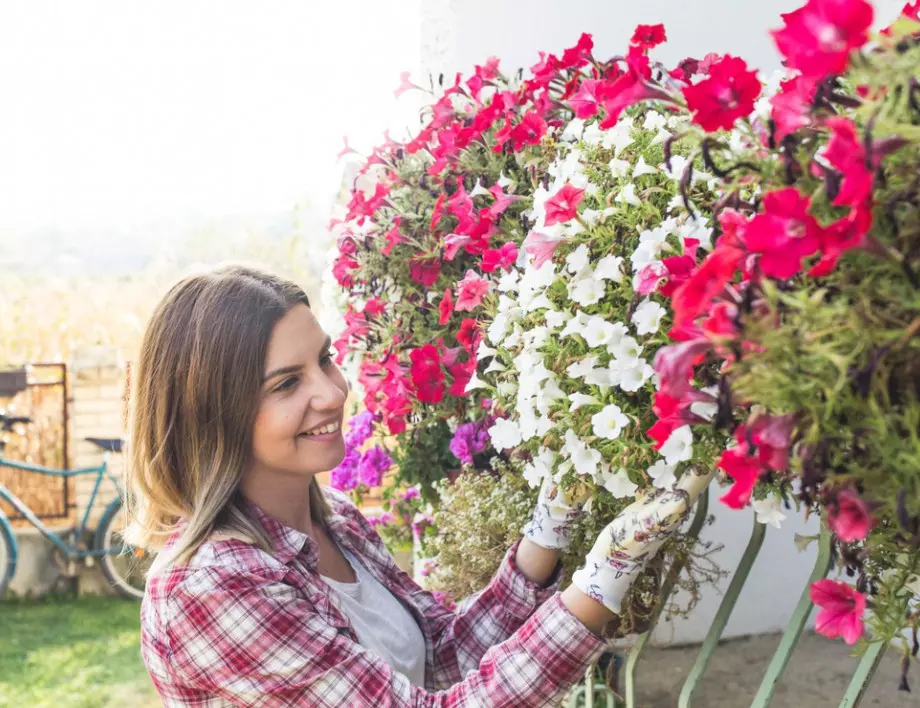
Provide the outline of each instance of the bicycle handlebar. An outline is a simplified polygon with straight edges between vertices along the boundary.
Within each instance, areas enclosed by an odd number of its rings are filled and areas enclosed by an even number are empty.
[[[31,418],[22,416],[9,416],[3,413],[0,413],[0,428],[12,432],[12,426],[20,423],[24,424],[32,422]]]

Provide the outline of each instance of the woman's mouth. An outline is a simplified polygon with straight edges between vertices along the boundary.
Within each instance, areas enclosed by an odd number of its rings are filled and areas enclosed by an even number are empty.
[[[299,438],[317,442],[330,441],[334,439],[340,435],[340,425],[337,421],[319,426],[298,435]]]

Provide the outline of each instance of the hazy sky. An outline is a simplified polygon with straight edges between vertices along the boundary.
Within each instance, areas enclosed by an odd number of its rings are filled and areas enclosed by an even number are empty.
[[[155,219],[284,211],[305,198],[321,199],[338,186],[334,159],[347,133],[356,146],[371,147],[387,126],[401,126],[412,120],[412,98],[393,99],[401,70],[417,71],[419,46],[417,0],[342,0],[320,3],[313,0],[158,0],[149,3],[136,0],[4,0],[0,6],[0,232],[25,232],[48,225],[83,228],[141,225]]]

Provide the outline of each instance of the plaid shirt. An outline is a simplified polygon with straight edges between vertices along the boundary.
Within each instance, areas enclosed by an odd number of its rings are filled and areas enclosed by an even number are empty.
[[[452,613],[398,567],[369,523],[343,494],[326,491],[334,512],[328,526],[338,545],[358,556],[369,571],[404,604],[420,626],[426,645],[426,689],[415,687],[375,654],[360,646],[353,627],[337,605],[335,595],[317,574],[318,549],[310,537],[284,525],[250,504],[273,541],[275,552],[271,555],[234,538],[205,542],[189,564],[157,571],[149,578],[141,611],[143,659],[165,706],[225,707],[230,706],[342,708],[507,706],[517,708],[555,705],[598,657],[605,644],[564,608],[554,585],[543,589],[528,581],[514,565],[516,546],[510,550],[492,582]]]

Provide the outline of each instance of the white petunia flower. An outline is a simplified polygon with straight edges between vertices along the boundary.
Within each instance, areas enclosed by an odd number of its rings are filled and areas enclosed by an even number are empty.
[[[497,349],[490,347],[482,340],[479,345],[477,351],[477,359],[480,361],[490,356],[496,356],[498,352]]]
[[[676,464],[680,462],[687,461],[692,458],[693,450],[693,438],[692,431],[689,425],[685,425],[674,430],[659,450],[659,452],[665,459],[668,464]]]
[[[479,378],[477,373],[474,371],[464,390],[467,394],[468,393],[476,389],[487,388],[487,384]]]
[[[604,132],[600,128],[598,122],[594,122],[584,129],[581,138],[585,144],[593,146],[600,144],[604,136]]]
[[[601,215],[601,211],[594,209],[585,209],[581,214],[582,220],[590,226],[596,225]]]
[[[621,346],[624,337],[628,336],[629,331],[627,325],[622,322],[616,322],[613,326],[613,333],[611,338],[607,345],[608,347],[608,352],[615,356],[615,354],[617,347]]]
[[[642,350],[641,346],[632,336],[624,336],[614,345],[608,346],[608,351],[616,358],[619,365],[623,368],[628,368],[635,366],[639,363]]]
[[[583,119],[573,118],[566,126],[561,135],[562,138],[568,138],[577,141],[581,136],[584,130],[585,122]]]
[[[638,486],[630,480],[625,469],[620,468],[615,471],[606,468],[601,471],[601,481],[605,489],[617,498],[626,498],[634,496],[638,490]]]
[[[502,275],[499,280],[497,287],[500,292],[505,293],[518,290],[521,273],[515,268],[513,268]]]
[[[788,518],[782,513],[779,499],[775,497],[770,497],[763,500],[756,500],[752,501],[752,507],[756,514],[756,520],[760,523],[773,525],[778,530],[781,526],[781,522]]]
[[[571,413],[586,405],[599,405],[600,401],[596,397],[580,393],[573,393],[569,398],[571,404],[568,411]]]
[[[605,293],[605,282],[595,277],[592,269],[589,266],[579,273],[576,279],[570,282],[568,288],[569,298],[578,304],[583,306],[587,306],[595,304],[601,300]]]
[[[602,388],[606,388],[616,384],[616,370],[603,367],[598,367],[593,369],[585,375],[584,379],[587,384],[598,386]]]
[[[551,334],[549,327],[543,326],[538,326],[526,333],[530,341],[530,347],[539,348],[548,342]]]
[[[614,324],[599,316],[594,315],[590,317],[584,330],[583,335],[588,345],[593,348],[606,345],[613,336],[614,332]]]
[[[608,149],[613,148],[615,157],[619,157],[619,153],[634,142],[632,135],[633,123],[633,119],[629,117],[622,117],[613,128],[604,135],[603,142],[603,146]]]
[[[700,416],[708,421],[714,417],[718,411],[718,402],[694,401],[690,406],[690,411],[695,414]],[[713,396],[718,396],[718,386],[709,386],[701,390]]]
[[[539,488],[543,481],[544,477],[542,473],[542,469],[537,464],[529,463],[523,467],[523,477],[531,488]]]
[[[639,206],[642,203],[635,193],[635,184],[631,183],[627,183],[620,191],[615,200],[618,202],[635,206]]]
[[[587,445],[577,436],[573,430],[570,429],[566,431],[563,450],[569,457],[579,475],[593,477],[602,458],[600,453]]]
[[[490,364],[483,372],[487,374],[493,372],[501,372],[506,370],[505,366],[501,364],[498,358],[494,358]]]
[[[508,419],[498,418],[493,425],[488,429],[488,433],[495,448],[500,451],[513,448],[521,444],[522,439],[521,430],[515,422]]]
[[[617,405],[611,404],[592,416],[591,420],[594,434],[605,439],[614,439],[618,438],[624,426],[628,424],[630,420]]]
[[[572,319],[571,314],[565,311],[559,311],[548,309],[543,315],[549,329],[554,330],[562,326]]]
[[[628,174],[631,164],[629,161],[616,158],[612,158],[609,162],[609,167],[613,176],[618,178],[626,176]]]
[[[667,125],[667,118],[657,111],[649,111],[646,116],[642,126],[645,130],[652,131],[656,131],[664,129]]]
[[[623,391],[630,392],[635,392],[642,388],[645,384],[655,373],[653,368],[646,362],[640,360],[638,364],[632,367],[619,369],[618,384]]]
[[[567,268],[570,273],[576,274],[584,270],[588,265],[590,256],[588,248],[586,244],[581,244],[578,248],[566,257]]]
[[[633,169],[633,176],[636,177],[647,174],[655,174],[658,170],[646,163],[643,156],[641,156]]]
[[[599,260],[596,266],[594,273],[597,278],[610,280],[616,283],[622,283],[623,275],[621,268],[623,258],[619,256],[608,255]]]
[[[482,195],[487,196],[491,196],[490,192],[482,186],[481,180],[477,180],[476,184],[474,188],[469,194],[470,198]]]
[[[711,238],[712,238],[713,229],[708,226],[708,220],[700,216],[696,218],[692,217],[679,227],[678,234],[684,244],[688,238],[696,239],[699,243],[700,248],[708,250],[712,248]]]
[[[505,175],[503,171],[500,173],[500,177],[497,181],[498,186],[504,190],[515,183]]]
[[[571,378],[582,378],[588,374],[596,368],[598,361],[598,357],[594,356],[586,356],[584,359],[574,362],[567,367],[566,372]]]
[[[652,480],[655,487],[666,489],[671,488],[676,482],[676,478],[675,474],[676,469],[676,465],[669,465],[663,460],[659,460],[646,470]]]
[[[584,331],[590,316],[579,310],[565,322],[565,326],[559,336],[564,337],[575,335],[584,336]]]
[[[658,332],[662,318],[665,316],[666,312],[665,308],[656,302],[646,298],[636,308],[630,321],[636,326],[638,334],[643,335],[653,334]]]

